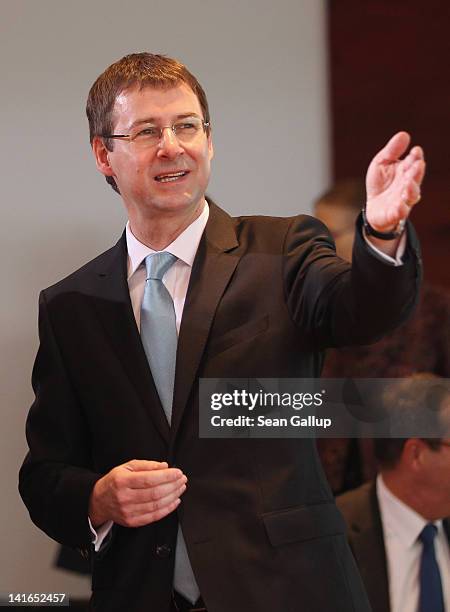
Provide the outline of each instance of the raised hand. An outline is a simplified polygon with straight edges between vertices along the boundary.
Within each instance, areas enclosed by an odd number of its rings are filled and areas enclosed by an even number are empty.
[[[425,172],[425,164],[423,151],[420,146],[414,146],[406,157],[400,159],[405,153],[410,143],[410,135],[406,132],[397,132],[373,159],[369,166],[366,178],[367,201],[366,208],[366,217],[369,224],[376,230],[382,232],[389,232],[395,230],[399,224],[407,219],[413,206],[420,201],[420,188]]]

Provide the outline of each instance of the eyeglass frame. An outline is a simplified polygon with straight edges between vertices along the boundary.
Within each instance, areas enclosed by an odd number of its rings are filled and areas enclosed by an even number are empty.
[[[102,134],[101,137],[107,139],[117,139],[128,140],[131,144],[138,137],[139,133],[137,133],[133,139],[131,134]],[[157,126],[151,126],[159,130],[159,135],[158,140],[153,147],[160,143],[165,129],[170,129],[174,135],[174,136],[178,138],[175,130],[174,129],[177,123],[181,123],[181,120],[171,125],[159,127]],[[211,124],[202,119],[201,123],[204,133],[209,128]]]

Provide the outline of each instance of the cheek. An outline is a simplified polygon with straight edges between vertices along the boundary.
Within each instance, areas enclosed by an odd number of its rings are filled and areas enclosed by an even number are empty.
[[[128,157],[124,160],[124,169],[132,175],[137,176],[144,176],[149,173],[149,169],[150,169],[154,161],[154,156],[148,152],[142,151],[132,156]]]
[[[127,168],[128,181],[134,184],[136,188],[143,186],[147,189],[152,186],[153,182],[151,175],[150,167],[150,163],[145,162],[141,161],[128,165]]]
[[[208,153],[206,153],[203,157],[201,161],[201,165],[202,171],[205,176],[209,176],[211,163],[210,165],[210,157]]]
[[[204,169],[209,171],[210,166],[210,162],[213,156],[213,151],[211,146],[211,148],[207,146],[206,144],[202,150],[198,152],[197,159],[197,163]]]
[[[442,491],[445,490],[450,494],[450,462],[443,460],[436,460],[428,466],[426,481],[428,485],[433,484],[431,485]]]

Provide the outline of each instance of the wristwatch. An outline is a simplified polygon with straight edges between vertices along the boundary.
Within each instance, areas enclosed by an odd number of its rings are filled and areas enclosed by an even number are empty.
[[[392,240],[400,236],[403,232],[406,224],[406,220],[401,220],[398,224],[396,228],[390,232],[381,232],[376,230],[371,226],[367,220],[366,215],[366,211],[365,206],[362,210],[362,214],[363,226],[365,231],[368,236],[372,236],[378,238],[382,240]]]

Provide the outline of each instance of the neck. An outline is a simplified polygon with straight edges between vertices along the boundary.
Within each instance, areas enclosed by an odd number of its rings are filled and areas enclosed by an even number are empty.
[[[190,225],[201,215],[204,207],[204,200],[202,199],[199,203],[185,211],[173,213],[169,212],[159,213],[149,216],[143,216],[137,211],[129,211],[129,216],[130,228],[134,236],[142,243],[156,251],[160,251],[166,248],[170,244]]]

